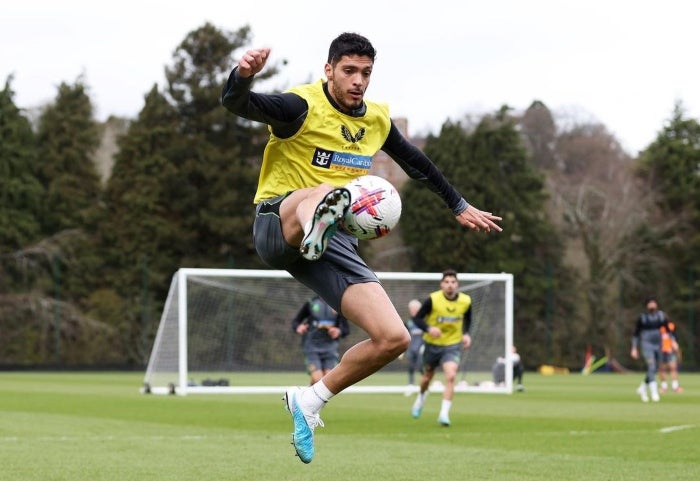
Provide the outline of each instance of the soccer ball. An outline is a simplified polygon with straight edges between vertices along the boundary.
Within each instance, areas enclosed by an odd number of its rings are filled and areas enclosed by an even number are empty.
[[[364,175],[353,180],[344,186],[350,191],[350,204],[343,220],[343,226],[346,231],[360,239],[375,239],[387,235],[397,224],[400,218],[402,205],[400,196],[394,186],[386,180],[380,177],[372,175]]]

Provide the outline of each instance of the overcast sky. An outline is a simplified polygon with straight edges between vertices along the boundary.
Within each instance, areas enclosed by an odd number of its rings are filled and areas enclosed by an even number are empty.
[[[14,73],[15,103],[26,109],[54,100],[61,82],[73,83],[83,73],[99,121],[111,115],[135,117],[143,106],[144,96],[154,84],[164,85],[164,67],[172,63],[172,52],[187,34],[208,22],[225,31],[250,25],[254,38],[252,46],[270,46],[274,58],[289,61],[276,81],[280,88],[322,77],[329,42],[342,31],[360,32],[372,41],[378,54],[367,98],[389,103],[392,116],[408,118],[410,134],[436,133],[447,119],[459,120],[466,115],[493,112],[505,103],[521,112],[534,100],[541,100],[561,118],[603,123],[632,155],[649,145],[669,118],[677,99],[683,102],[688,116],[700,118],[700,2],[689,0],[484,0],[366,1],[270,0],[122,1],[112,2],[65,0],[35,1],[0,0],[0,82]]]

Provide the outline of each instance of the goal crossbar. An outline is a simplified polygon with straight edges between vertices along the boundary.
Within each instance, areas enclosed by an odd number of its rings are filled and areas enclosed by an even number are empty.
[[[182,268],[174,274],[153,346],[141,391],[156,394],[264,394],[285,392],[286,385],[243,385],[228,381],[240,371],[299,373],[298,385],[308,381],[300,361],[302,355],[288,323],[301,304],[312,293],[285,271],[273,270]],[[472,348],[464,351],[460,369],[462,377],[454,392],[512,393],[513,389],[512,362],[505,362],[505,383],[492,382],[491,366],[498,358],[509,361],[513,342],[513,275],[506,273],[458,273],[460,289],[473,297]],[[442,273],[376,272],[400,313],[410,298],[424,299],[438,287]],[[394,380],[395,384],[375,385],[356,384],[343,391],[349,393],[405,393],[418,389]],[[269,336],[260,348],[255,331],[247,340],[248,331],[262,321],[270,322],[260,329]],[[385,371],[405,373],[405,366],[395,360]],[[353,343],[367,337],[363,330],[355,328],[349,342]],[[431,386],[430,391],[441,392],[443,388],[439,381]],[[202,381],[195,381],[194,374],[207,378]],[[269,332],[272,325],[277,334]]]

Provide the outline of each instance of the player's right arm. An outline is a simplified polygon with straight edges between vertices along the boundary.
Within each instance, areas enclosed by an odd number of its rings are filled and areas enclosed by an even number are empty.
[[[266,63],[270,53],[270,48],[260,48],[258,49],[253,49],[246,51],[246,53],[242,55],[238,62],[238,67],[241,77],[246,78],[252,77],[252,76],[261,71]]]
[[[309,318],[310,312],[309,303],[305,302],[296,315],[292,320],[292,330],[297,333],[299,326],[303,324],[305,320]]]
[[[632,345],[630,353],[630,357],[635,360],[639,358],[638,346],[641,329],[642,323],[642,319],[641,314],[637,320],[634,332],[632,338]]]
[[[414,317],[412,318],[415,325],[426,333],[430,334],[434,338],[440,337],[441,333],[439,329],[434,326],[430,326],[426,323],[425,318],[432,310],[432,298],[428,297],[428,298],[421,306],[421,307]]]
[[[238,65],[232,70],[222,91],[221,103],[226,109],[242,118],[263,123],[270,125],[274,134],[281,138],[288,138],[299,130],[308,112],[308,106],[305,100],[293,93],[260,94],[251,91],[251,87],[255,74],[261,71],[269,54],[269,49],[260,49],[246,52],[239,60]],[[267,54],[263,57],[259,51],[267,50]]]

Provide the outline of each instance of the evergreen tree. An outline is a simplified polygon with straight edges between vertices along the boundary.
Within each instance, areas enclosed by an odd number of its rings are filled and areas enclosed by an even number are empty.
[[[542,177],[530,167],[518,133],[504,108],[494,116],[484,118],[470,134],[458,124],[445,123],[438,137],[429,137],[424,151],[465,196],[468,202],[502,216],[504,231],[487,235],[468,232],[456,222],[453,216],[431,192],[414,182],[408,184],[404,191],[405,202],[402,217],[404,239],[415,253],[413,269],[417,271],[440,271],[450,267],[467,272],[509,272],[515,275],[517,311],[515,328],[520,350],[532,361],[544,361],[546,336],[551,326],[546,325],[548,305],[545,301],[552,286],[561,276],[551,276],[550,271],[561,271],[561,243],[544,213],[545,192]],[[566,306],[565,296],[561,296],[560,306]],[[565,337],[569,331],[559,331],[558,336]],[[556,355],[560,358],[572,353],[563,352]],[[556,291],[562,294],[565,289]]]
[[[649,277],[655,280],[656,294],[663,299],[663,308],[673,315],[679,326],[679,336],[682,346],[691,347],[684,360],[697,363],[700,358],[700,337],[692,323],[696,322],[695,317],[700,310],[700,238],[700,122],[686,116],[682,104],[677,102],[671,118],[654,141],[641,155],[641,172],[648,182],[648,188],[655,193],[664,218],[672,218],[675,222],[662,233],[660,246],[668,263],[673,268],[670,277],[653,271]],[[671,238],[678,242],[668,242]],[[688,319],[688,323],[682,321]]]
[[[111,176],[106,187],[99,231],[100,242],[107,255],[108,267],[125,275],[125,280],[110,279],[110,285],[140,285],[139,261],[144,256],[150,259],[152,277],[166,285],[188,243],[187,233],[180,234],[180,217],[172,214],[169,186],[177,175],[175,167],[169,159],[172,147],[179,137],[179,117],[176,110],[154,86],[145,99],[145,104],[138,117],[129,127],[128,131],[119,141],[119,151],[116,156]]]
[[[40,179],[47,192],[47,201],[43,221],[45,234],[51,235],[62,230],[82,227],[87,220],[89,211],[98,202],[100,193],[100,181],[92,157],[99,144],[99,128],[93,117],[93,106],[81,79],[73,85],[61,83],[55,103],[46,108],[39,119],[38,138],[40,149]]]
[[[674,108],[672,118],[658,135],[656,139],[642,154],[641,161],[645,173],[650,176],[655,188],[662,194],[660,204],[666,210],[687,212],[692,217],[695,211],[700,210],[700,178],[698,174],[700,163],[700,123],[695,119],[686,118],[682,103],[677,103]]]
[[[14,93],[11,87],[12,76],[7,78],[4,89],[0,92],[0,149],[0,292],[4,294],[0,298],[0,312],[2,347],[0,351],[0,361],[9,359],[8,353],[22,352],[26,336],[17,336],[19,320],[18,311],[28,303],[23,291],[30,290],[34,275],[26,266],[31,261],[24,256],[22,249],[37,240],[41,233],[39,216],[44,190],[36,177],[37,171],[37,155],[35,138],[29,122],[14,103]]]
[[[94,236],[94,216],[101,194],[100,180],[94,162],[94,154],[99,145],[100,128],[93,118],[93,107],[83,80],[79,79],[73,84],[60,83],[55,101],[44,109],[39,118],[37,138],[39,143],[39,178],[46,191],[46,200],[42,212],[43,239],[36,245],[24,250],[33,253],[37,266],[44,269],[43,278],[38,278],[36,287],[51,297],[55,308],[54,335],[58,338],[54,361],[69,362],[82,358],[80,352],[85,350],[76,341],[101,322],[86,318],[83,311],[87,297],[97,287],[102,259],[96,248]],[[94,346],[103,343],[114,345],[111,339],[94,339]],[[96,361],[105,350],[97,350],[91,359]],[[114,332],[100,329],[100,333]]]
[[[152,336],[173,274],[179,267],[229,267],[232,258],[238,267],[261,267],[252,245],[253,197],[257,182],[257,167],[266,136],[262,127],[245,122],[230,114],[220,105],[221,92],[230,71],[233,52],[249,43],[250,31],[246,26],[235,32],[222,32],[208,23],[189,33],[174,53],[172,65],[166,68],[167,85],[162,94],[154,85],[138,118],[119,141],[119,152],[106,190],[98,237],[106,263],[101,290],[90,298],[90,311],[107,315],[117,309],[121,313],[110,321],[118,324],[129,359],[143,363],[151,345],[146,340]],[[143,286],[147,281],[149,290],[147,295]]]
[[[14,104],[11,77],[6,80],[4,88],[0,93],[0,136],[3,140],[0,144],[0,255],[5,254],[37,240],[41,232],[39,218],[43,197],[43,189],[37,178],[37,147],[35,137],[29,121]]]
[[[95,291],[88,301],[89,311],[119,329],[127,360],[143,362],[146,354],[144,323],[158,317],[154,309],[161,307],[154,299],[165,299],[171,276],[179,266],[179,262],[193,236],[182,229],[180,215],[172,211],[169,187],[177,176],[176,168],[169,159],[172,147],[180,136],[178,112],[154,86],[145,98],[145,104],[138,117],[119,141],[119,151],[116,156],[111,176],[107,184],[97,229],[98,247],[103,256],[103,267],[100,280],[95,284],[102,287]],[[144,276],[153,287],[147,295],[144,291]]]
[[[189,34],[176,50],[173,64],[166,69],[167,91],[179,114],[181,134],[170,153],[170,160],[176,168],[176,173],[169,185],[168,197],[172,200],[171,207],[182,219],[181,231],[189,241],[183,248],[181,265],[228,267],[233,258],[237,267],[261,267],[260,262],[255,254],[252,242],[253,205],[252,201],[257,183],[258,165],[267,136],[262,125],[242,121],[225,110],[220,102],[222,88],[232,68],[231,59],[234,51],[250,44],[250,29],[244,27],[235,32],[221,31],[208,23]],[[266,76],[276,73],[274,68]]]

